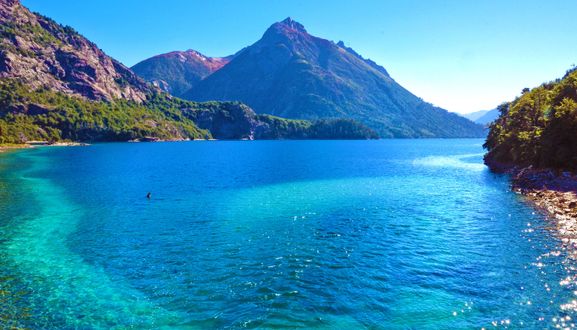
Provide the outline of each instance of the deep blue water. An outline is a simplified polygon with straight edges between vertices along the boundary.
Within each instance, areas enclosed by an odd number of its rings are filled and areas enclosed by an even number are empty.
[[[210,328],[457,329],[502,327],[507,328],[543,328],[572,325],[575,309],[575,265],[545,219],[509,190],[507,178],[490,173],[482,163],[482,140],[460,140],[440,140],[200,142],[137,144],[98,144],[87,147],[43,148],[0,155],[0,326],[55,329],[126,328],[203,329]]]

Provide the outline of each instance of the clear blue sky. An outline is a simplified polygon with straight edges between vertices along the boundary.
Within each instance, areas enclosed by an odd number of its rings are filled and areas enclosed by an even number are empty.
[[[532,87],[561,76],[577,61],[577,0],[449,0],[290,0],[165,0],[161,1],[131,0],[114,1],[62,0],[55,1],[37,0],[22,0],[24,5],[63,24],[71,26],[96,43],[107,53],[129,66],[154,55],[175,50],[195,49],[209,56],[229,55],[258,40],[270,25],[289,16],[305,25],[309,33],[335,41],[342,40],[361,54],[384,66],[399,83],[423,99],[448,110],[462,113],[491,108],[518,95],[523,87]]]

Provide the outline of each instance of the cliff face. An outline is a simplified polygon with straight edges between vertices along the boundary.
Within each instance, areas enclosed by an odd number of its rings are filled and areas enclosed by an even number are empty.
[[[94,44],[69,27],[65,27],[48,18],[32,13],[17,0],[0,0],[0,78],[14,78],[33,89],[44,88],[68,94],[81,96],[90,100],[107,100],[122,99],[143,102],[152,88],[122,64],[108,56]]]

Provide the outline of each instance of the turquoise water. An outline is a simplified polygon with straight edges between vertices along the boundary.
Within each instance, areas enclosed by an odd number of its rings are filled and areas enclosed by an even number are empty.
[[[83,148],[45,148],[0,155],[0,327],[59,329],[157,328],[168,329],[245,328],[415,329],[524,328],[572,327],[576,306],[575,263],[544,219],[508,189],[507,178],[490,173],[482,164],[482,140],[446,140],[198,142],[138,144],[99,144]]]

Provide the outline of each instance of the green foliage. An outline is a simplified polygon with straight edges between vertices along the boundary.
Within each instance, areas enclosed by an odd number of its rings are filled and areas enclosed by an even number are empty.
[[[0,143],[21,143],[32,140],[53,141],[69,140],[76,141],[124,141],[147,137],[154,137],[165,140],[176,139],[206,139],[210,138],[225,139],[361,139],[378,138],[375,132],[354,120],[339,119],[321,120],[313,122],[302,120],[290,120],[267,115],[257,115],[244,104],[237,102],[210,102],[200,103],[183,100],[159,93],[149,95],[147,101],[141,104],[123,100],[117,100],[113,102],[89,101],[82,98],[66,95],[45,89],[31,91],[24,85],[14,80],[0,80]]]
[[[562,79],[547,83],[531,90],[524,89],[522,95],[512,102],[501,105],[499,109],[501,115],[490,127],[490,131],[484,147],[488,149],[487,160],[520,165],[533,165],[539,167],[563,169],[577,171],[577,69],[569,70]]]
[[[308,133],[312,125],[311,122],[304,120],[292,120],[265,114],[263,115],[258,115],[259,122],[263,123],[263,127],[258,131],[258,137],[262,139],[304,139],[308,138]]]
[[[310,129],[310,136],[317,139],[379,139],[378,134],[370,128],[352,119],[321,119],[313,122]]]
[[[375,131],[360,123],[354,120],[348,119],[323,119],[311,122],[304,120],[294,120],[286,119],[269,115],[259,115],[258,119],[267,129],[262,129],[257,138],[266,139],[379,139],[378,135]]]
[[[200,129],[190,120],[183,116],[176,106],[166,97],[161,101],[154,97],[150,103],[140,104],[122,100],[111,102],[95,102],[42,89],[35,91],[31,91],[25,86],[13,80],[1,80],[0,85],[0,143],[20,143],[30,140],[38,140],[57,141],[62,140],[85,141],[123,141],[150,136],[165,139],[203,138],[210,137],[210,133]]]

